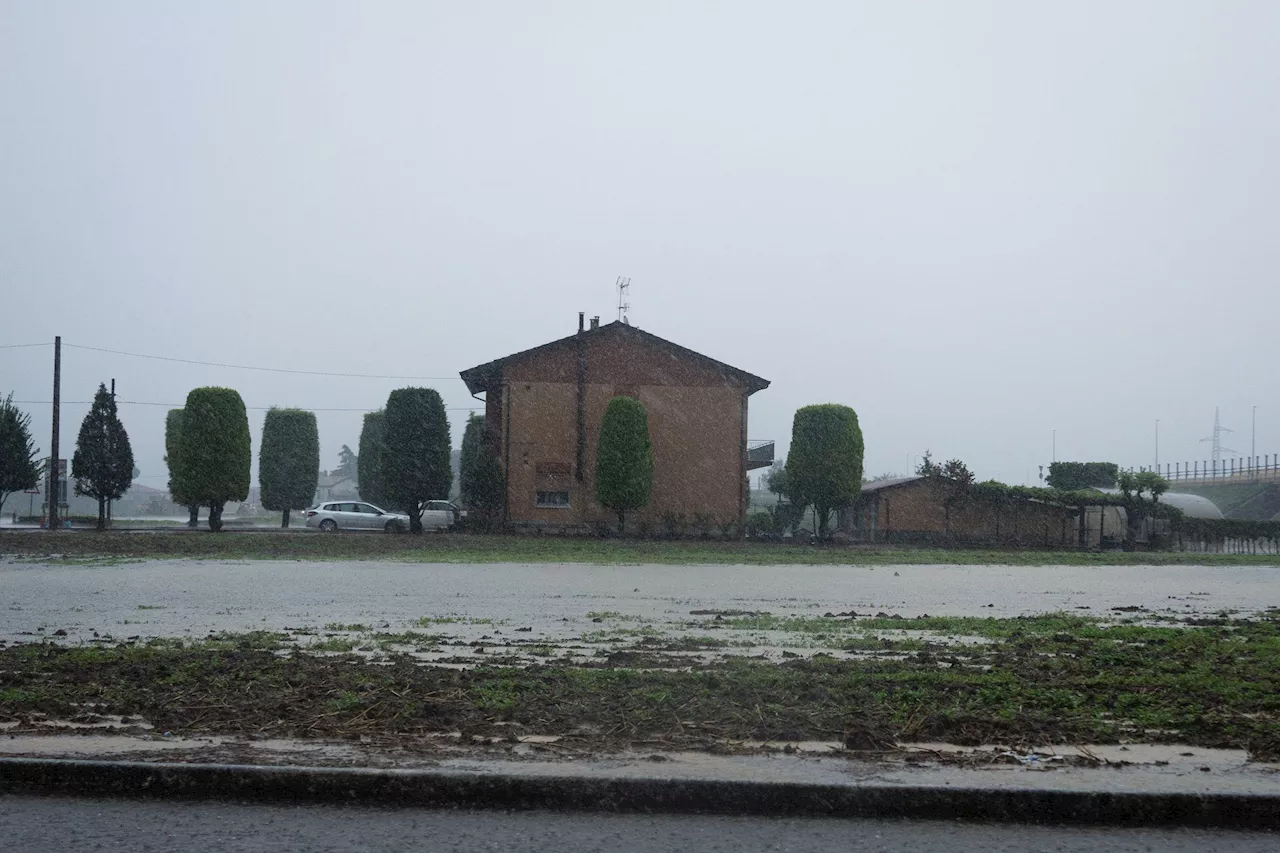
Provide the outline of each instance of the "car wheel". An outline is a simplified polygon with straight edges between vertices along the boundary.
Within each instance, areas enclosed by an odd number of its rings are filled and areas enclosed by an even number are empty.
[[[384,527],[384,531],[389,534],[398,534],[403,532],[401,524],[397,521],[392,520],[386,523]]]
[[[335,532],[337,529],[337,523],[331,519],[325,519],[320,523],[319,528],[321,531],[328,532]]]

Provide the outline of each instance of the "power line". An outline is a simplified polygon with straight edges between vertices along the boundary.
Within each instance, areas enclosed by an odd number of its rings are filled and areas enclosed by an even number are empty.
[[[46,342],[44,343],[18,344],[0,345],[0,349],[23,348],[30,348],[37,347],[52,346],[51,343]]]
[[[459,377],[439,377],[396,375],[382,375],[303,370],[210,362],[181,358],[134,353],[94,347],[65,343],[64,346],[91,351],[139,358],[222,368],[291,374],[349,378],[408,380],[450,381]]]
[[[264,411],[273,408],[301,408],[313,412],[374,412],[376,408],[314,408],[291,406],[246,406],[246,410],[253,410]],[[117,404],[122,404],[152,406],[175,408],[183,408],[185,404],[175,403],[144,401],[116,400]],[[446,407],[446,411],[484,411],[483,407]],[[36,401],[18,400],[13,403],[25,405],[51,405],[51,401]],[[92,405],[92,401],[70,401],[62,400],[62,405]]]

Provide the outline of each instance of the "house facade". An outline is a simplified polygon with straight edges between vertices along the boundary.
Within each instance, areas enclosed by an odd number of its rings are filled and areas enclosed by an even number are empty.
[[[715,523],[742,523],[746,508],[746,472],[772,463],[773,443],[748,444],[748,397],[769,385],[768,381],[618,321],[601,326],[596,317],[586,329],[580,314],[577,334],[461,372],[472,395],[484,394],[486,435],[506,474],[505,522],[514,526],[572,529],[616,521],[614,514],[595,503],[594,470],[600,426],[609,401],[617,395],[637,398],[647,409],[654,463],[652,492],[648,506],[632,515],[635,520],[656,525],[669,516],[710,518]]]
[[[315,498],[316,503],[324,501],[347,499],[354,500],[359,499],[358,485],[355,478],[339,473],[323,473],[318,477]]]

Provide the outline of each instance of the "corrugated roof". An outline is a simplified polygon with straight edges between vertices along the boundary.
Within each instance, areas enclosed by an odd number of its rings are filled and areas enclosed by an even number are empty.
[[[893,487],[913,482],[922,479],[919,475],[880,480],[861,485],[861,492],[864,493]]]
[[[719,371],[749,389],[750,394],[768,387],[769,381],[647,332],[619,321],[617,321],[578,333],[462,371],[460,375],[472,395],[486,390],[499,382],[505,366],[525,360],[560,347],[570,345],[581,336],[587,338],[604,335],[624,335],[666,350],[677,356],[694,360]]]
[[[1222,519],[1224,517],[1217,505],[1208,499],[1198,495],[1173,492],[1166,492],[1160,496],[1159,501],[1182,511],[1184,515],[1193,518]],[[1118,488],[1102,488],[1097,490],[1112,495],[1122,494]]]

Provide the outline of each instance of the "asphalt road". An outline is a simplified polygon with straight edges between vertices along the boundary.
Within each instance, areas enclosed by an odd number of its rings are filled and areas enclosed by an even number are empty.
[[[936,822],[664,816],[390,810],[314,806],[286,807],[217,803],[184,803],[0,796],[0,835],[5,849],[30,853],[116,850],[321,851],[402,850],[461,851],[516,850],[522,853],[565,853],[651,851],[944,851],[948,853],[1029,853],[1033,851],[1162,851],[1194,853],[1272,851],[1280,848],[1280,838],[1273,834],[1165,829],[1066,828]]]

